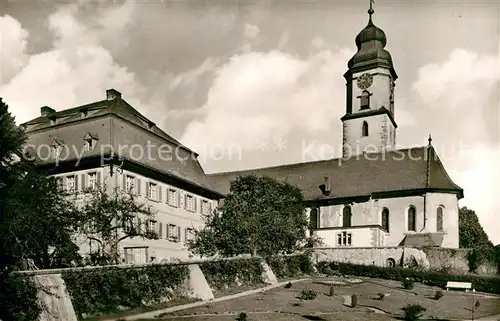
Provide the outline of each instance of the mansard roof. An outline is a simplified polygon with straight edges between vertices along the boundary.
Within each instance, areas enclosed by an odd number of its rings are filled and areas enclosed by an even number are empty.
[[[232,172],[218,173],[208,175],[213,181],[214,185],[220,192],[225,194],[229,193],[230,182],[239,176],[254,174],[258,176],[269,176],[296,186],[301,189],[306,200],[313,201],[372,196],[389,192],[438,191],[457,194],[459,198],[463,198],[463,190],[451,180],[433,147],[429,146],[404,149],[375,154],[363,154],[344,159],[335,159],[302,163]],[[330,192],[327,196],[320,190],[320,185],[325,184],[325,177],[329,180]]]
[[[197,158],[197,154],[163,131],[124,100],[121,97],[120,93],[112,89],[107,91],[113,94],[104,100],[60,111],[55,111],[46,105],[42,109],[42,116],[22,124],[26,130],[28,137],[27,144],[33,146],[48,145],[55,139],[68,147],[75,146],[78,152],[84,148],[84,138],[88,135],[99,140],[102,145],[113,146],[115,151],[123,152],[123,159],[137,162],[142,167],[151,169],[203,188],[216,193]],[[156,149],[152,153],[159,152],[159,146],[166,145],[169,149],[164,149],[162,153],[168,150],[172,151],[169,156],[162,159],[156,154],[151,154],[155,157],[148,157],[146,153],[141,159],[130,158],[132,147],[136,145],[142,145],[146,148],[146,142],[150,139]],[[80,156],[70,147],[61,162],[75,162]],[[43,155],[38,155],[37,162],[40,166],[53,166],[55,160]],[[84,153],[84,158],[102,157],[102,151],[97,148]],[[117,122],[97,121],[107,117],[120,118],[123,122]],[[28,151],[35,155],[38,154],[29,147]]]

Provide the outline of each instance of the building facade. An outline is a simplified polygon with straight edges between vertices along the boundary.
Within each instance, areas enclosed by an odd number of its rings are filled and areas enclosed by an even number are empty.
[[[160,238],[156,240],[144,239],[139,237],[123,239],[119,246],[120,255],[125,263],[144,263],[153,260],[159,261],[173,257],[188,258],[186,242],[194,236],[193,231],[203,223],[203,215],[215,209],[222,194],[214,190],[197,159],[198,155],[162,131],[126,102],[118,91],[111,89],[106,91],[106,99],[95,103],[57,112],[46,106],[42,107],[40,117],[23,124],[28,135],[26,150],[32,155],[36,155],[39,166],[47,171],[49,175],[57,177],[64,188],[69,192],[80,193],[88,188],[105,187],[110,194],[115,190],[135,193],[138,202],[150,205],[154,214],[154,220],[138,222],[144,227],[156,231]],[[80,235],[76,238],[82,254],[98,251],[98,244]]]
[[[348,61],[348,69],[344,76],[346,80],[346,113],[341,119],[343,126],[343,156],[336,159],[206,175],[197,159],[198,155],[161,130],[126,102],[118,91],[112,89],[106,90],[106,99],[95,103],[57,112],[48,107],[42,107],[40,117],[24,124],[29,137],[27,150],[39,156],[39,162],[50,174],[59,178],[66,189],[77,191],[103,183],[108,189],[132,190],[139,198],[152,206],[157,217],[146,225],[160,234],[159,240],[127,239],[120,244],[120,252],[125,263],[141,263],[173,257],[185,258],[189,255],[185,242],[193,237],[193,230],[203,225],[202,215],[211,212],[229,191],[230,182],[239,176],[248,174],[263,175],[286,181],[300,188],[305,198],[310,222],[310,232],[321,238],[325,247],[354,249],[405,246],[434,246],[448,248],[459,248],[458,200],[463,198],[463,190],[451,180],[431,143],[417,148],[396,149],[395,84],[397,77],[391,55],[385,48],[387,40],[384,32],[373,24],[371,8],[369,22],[356,38],[357,53]],[[81,252],[85,254],[95,250],[95,244],[86,239],[80,239]]]

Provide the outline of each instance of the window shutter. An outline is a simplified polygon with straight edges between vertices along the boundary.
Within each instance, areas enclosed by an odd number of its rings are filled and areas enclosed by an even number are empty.
[[[181,238],[181,230],[180,226],[177,226],[177,242],[180,242]]]
[[[74,187],[74,191],[78,191],[79,189],[78,182],[79,184],[78,179],[78,175],[75,175],[74,178],[74,183],[75,181]]]
[[[81,186],[82,190],[85,190],[87,187],[87,180],[88,174],[81,174]],[[76,182],[75,185],[77,185]]]
[[[96,175],[97,185],[96,183],[97,187],[101,186],[101,173],[99,170]]]
[[[169,239],[170,237],[170,230],[169,225],[171,224],[165,224],[166,226],[166,239]]]
[[[177,207],[181,207],[181,194],[179,190],[177,190],[178,198],[178,202]]]
[[[121,188],[122,190],[126,190],[126,179],[127,175],[124,173],[120,174],[122,175],[122,184]]]
[[[195,197],[193,196],[192,195],[193,199],[193,205],[194,209],[193,209],[195,213],[197,210],[197,202]]]
[[[159,202],[162,202],[162,188],[159,184],[157,187],[158,199]]]
[[[199,207],[200,209],[201,214],[203,211],[203,199],[200,199],[200,203],[199,201],[200,205]]]
[[[140,179],[138,177],[136,180],[136,187],[137,195],[141,195],[141,183],[142,183]]]
[[[141,223],[142,225],[142,221],[139,217],[137,220],[138,224],[137,229],[138,233],[141,233],[143,229],[142,228]]]
[[[159,226],[158,235],[161,240],[163,234],[162,231],[163,223],[159,222],[159,224],[158,222]]]
[[[188,230],[189,229],[185,228],[185,232],[184,237],[185,235],[185,240],[187,243],[188,239]]]

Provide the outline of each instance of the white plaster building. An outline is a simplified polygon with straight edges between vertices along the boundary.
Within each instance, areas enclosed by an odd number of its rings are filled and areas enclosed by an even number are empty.
[[[126,191],[133,187],[134,193],[138,195],[138,201],[150,204],[155,215],[155,220],[146,224],[157,231],[161,237],[157,240],[145,240],[141,238],[125,239],[120,244],[119,250],[125,263],[141,263],[148,262],[153,258],[159,261],[170,257],[187,258],[188,254],[185,242],[193,237],[193,230],[202,224],[202,213],[208,213],[217,206],[218,200],[224,196],[210,187],[210,183],[197,159],[198,155],[161,130],[126,102],[118,91],[111,89],[106,91],[106,99],[98,102],[57,112],[46,106],[42,107],[40,117],[23,124],[28,135],[27,148],[31,155],[37,155],[40,167],[46,170],[48,174],[58,177],[65,188],[78,192],[92,186],[104,184],[111,193],[115,188]],[[78,240],[82,255],[97,250],[97,244],[81,237]]]

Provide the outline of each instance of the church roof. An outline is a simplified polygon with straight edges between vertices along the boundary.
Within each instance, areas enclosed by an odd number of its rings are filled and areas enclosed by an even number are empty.
[[[429,146],[398,150],[375,154],[364,154],[345,159],[335,159],[302,163],[232,172],[219,173],[208,175],[213,181],[214,186],[222,193],[229,193],[230,182],[239,176],[254,174],[258,176],[269,176],[296,186],[301,190],[306,200],[310,201],[348,198],[366,196],[371,196],[377,193],[422,190],[436,190],[458,194],[459,198],[463,198],[463,190],[451,180],[433,147]],[[319,186],[325,183],[325,176],[330,183],[330,195],[324,195]]]
[[[443,233],[420,233],[416,234],[407,234],[401,242],[400,246],[413,247],[441,247],[444,237]]]

